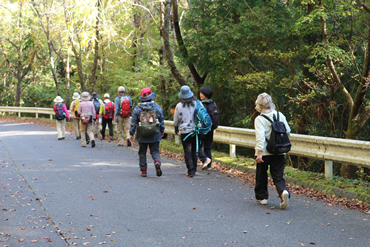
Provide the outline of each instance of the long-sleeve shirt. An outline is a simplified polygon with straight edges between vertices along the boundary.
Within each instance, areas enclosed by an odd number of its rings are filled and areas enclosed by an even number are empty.
[[[76,114],[75,108],[76,100],[73,100],[71,103],[70,108],[71,114],[72,112],[72,117],[77,118],[75,112]]]
[[[78,114],[80,114],[82,116],[93,116],[93,119],[95,119],[96,115],[96,113],[94,105],[91,101],[82,101],[79,103],[78,110]]]
[[[182,102],[178,103],[175,110],[174,117],[174,122],[175,130],[177,129],[179,130],[181,134],[185,134],[189,133],[193,131],[194,117],[194,113],[196,106],[196,101],[194,101],[194,106],[187,107],[183,107],[183,106]]]
[[[119,114],[121,110],[121,97],[127,97],[129,99],[130,105],[130,116],[132,112],[132,101],[131,97],[124,94],[122,95],[121,95],[115,98],[115,112],[114,116],[117,117]]]
[[[256,136],[255,155],[257,155],[258,151],[262,151],[262,156],[269,155],[273,155],[266,150],[267,144],[266,137],[269,141],[272,129],[271,124],[267,119],[266,120],[263,116],[259,115],[255,120],[254,126],[255,125]],[[286,128],[286,133],[290,133],[291,130],[288,123],[287,124],[286,118],[280,111],[279,114],[279,121],[283,122]],[[277,116],[277,111],[273,111],[269,113],[260,113],[270,118],[273,122],[273,115]]]
[[[62,104],[62,107],[65,114],[68,119],[70,119],[69,113],[65,104]],[[53,107],[53,110],[55,113],[56,109],[56,103]]]

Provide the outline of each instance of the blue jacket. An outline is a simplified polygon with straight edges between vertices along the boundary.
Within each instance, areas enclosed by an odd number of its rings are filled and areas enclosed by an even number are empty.
[[[132,100],[130,96],[124,94],[122,95],[121,95],[115,98],[115,113],[114,115],[116,118],[121,110],[121,105],[120,98],[124,96],[128,97],[128,98],[130,102],[130,116],[132,112]]]
[[[165,129],[164,124],[164,117],[163,112],[160,106],[154,102],[152,101],[150,102],[143,102],[135,107],[132,113],[131,125],[130,130],[130,135],[133,136],[136,131],[135,141],[141,143],[153,143],[161,141],[161,133],[163,133]],[[140,113],[145,109],[151,109],[156,111],[159,123],[160,131],[160,133],[154,135],[148,136],[141,136],[139,132],[137,131],[137,127],[140,121],[139,116],[140,118]]]

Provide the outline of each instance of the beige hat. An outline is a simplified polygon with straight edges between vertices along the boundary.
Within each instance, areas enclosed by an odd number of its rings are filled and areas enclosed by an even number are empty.
[[[64,100],[60,97],[62,96],[57,96],[54,100],[54,102],[59,103],[63,102]]]
[[[77,92],[76,91],[73,95],[73,99],[79,99],[80,97],[79,93]]]
[[[91,98],[89,93],[87,92],[83,92],[81,95],[81,99],[87,101],[91,99],[89,98]]]
[[[121,86],[118,88],[118,92],[125,92],[125,87]]]
[[[104,98],[110,98],[110,96],[107,92],[105,95],[104,93]]]

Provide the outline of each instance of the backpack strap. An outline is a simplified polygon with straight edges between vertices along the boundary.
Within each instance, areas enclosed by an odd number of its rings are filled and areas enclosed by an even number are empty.
[[[265,115],[263,114],[259,115],[263,117],[266,119],[271,123],[273,123],[273,121]]]

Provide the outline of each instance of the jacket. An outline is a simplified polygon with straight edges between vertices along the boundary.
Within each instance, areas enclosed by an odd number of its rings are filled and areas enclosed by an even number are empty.
[[[120,98],[125,96],[128,97],[128,98],[130,102],[130,115],[132,115],[132,101],[131,97],[125,94],[124,94],[122,95],[121,95],[115,98],[115,103],[114,101],[115,107],[115,112],[114,116],[116,117],[119,116],[119,113],[121,109],[121,105]]]
[[[62,107],[65,114],[68,120],[70,119],[69,113],[65,104],[64,103]],[[53,111],[56,112],[56,103],[53,107]]]
[[[81,116],[81,117],[88,116],[92,116],[92,117],[95,121],[96,117],[96,113],[94,105],[91,101],[81,101],[78,107],[78,114],[82,115]]]
[[[163,133],[165,129],[164,124],[164,117],[163,112],[160,106],[153,101],[149,102],[144,102],[140,104],[135,107],[132,113],[131,125],[130,130],[130,135],[133,136],[136,131],[135,141],[139,142],[140,143],[153,143],[161,141],[161,133]],[[151,109],[156,111],[159,123],[160,131],[160,133],[154,135],[146,136],[141,136],[139,131],[137,131],[137,127],[140,121],[139,116],[140,118],[140,113],[145,109]]]
[[[187,134],[192,132],[193,131],[194,119],[194,114],[197,102],[194,99],[194,106],[187,107],[183,107],[182,102],[178,103],[175,110],[174,117],[174,124],[175,130],[176,132],[180,131],[181,134]]]

